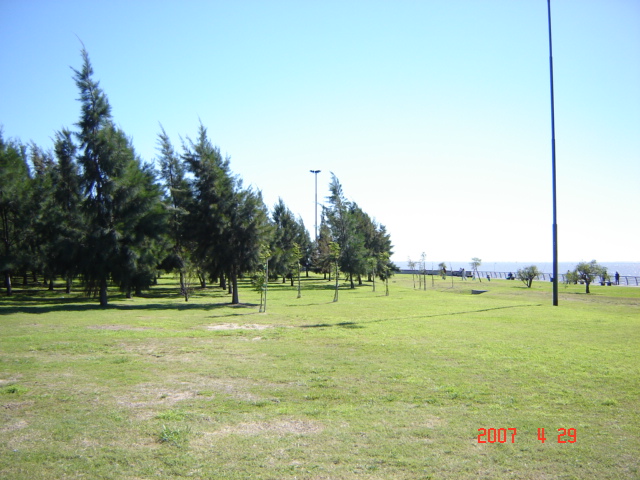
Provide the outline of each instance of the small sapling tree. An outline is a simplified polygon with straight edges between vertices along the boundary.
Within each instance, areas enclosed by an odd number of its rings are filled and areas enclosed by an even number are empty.
[[[416,274],[415,270],[416,266],[416,262],[411,260],[411,259],[409,256],[407,264],[409,269],[412,271],[413,286],[414,290],[416,288],[416,284],[415,280]]]
[[[301,292],[300,269],[300,261],[302,257],[302,253],[300,247],[295,241],[292,246],[291,253],[291,263],[290,265],[293,271],[292,273],[295,272],[297,276],[297,282],[298,286],[297,291],[297,298],[301,298]]]
[[[474,257],[470,263],[471,268],[473,273],[476,278],[482,282],[482,280],[480,276],[478,270],[478,268],[481,264],[481,259],[477,257]]]
[[[537,278],[540,273],[535,265],[530,266],[526,267],[517,271],[517,278],[523,282],[528,288],[532,288],[531,287],[533,280]]]
[[[259,312],[262,313],[266,312],[267,302],[268,281],[269,277],[268,269],[269,261],[272,255],[271,250],[267,244],[262,244],[261,247],[259,257],[262,268],[260,269],[255,277],[254,282],[255,288],[261,292],[261,299]]]
[[[388,252],[381,252],[379,256],[382,266],[382,274],[384,278],[385,284],[385,295],[389,297],[389,284],[390,268],[389,263],[390,257]]]
[[[443,280],[446,280],[446,263],[444,262],[442,262],[438,264],[439,270]]]
[[[187,258],[183,260],[180,270],[181,287],[180,287],[182,295],[183,295],[186,303],[189,299],[193,292],[193,286],[198,278],[198,271],[196,265],[189,259]]]
[[[333,302],[338,302],[339,282],[339,271],[340,249],[340,245],[334,241],[329,244],[330,250],[330,255],[333,262],[335,266],[335,290]]]
[[[375,292],[375,290],[376,267],[378,262],[376,258],[372,256],[373,257],[368,257],[367,262],[369,268],[371,272],[372,282],[372,291]],[[414,283],[415,285],[415,281],[414,279]]]

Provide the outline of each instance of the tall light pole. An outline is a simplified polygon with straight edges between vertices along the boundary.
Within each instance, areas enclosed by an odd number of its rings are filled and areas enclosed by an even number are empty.
[[[315,178],[315,241],[317,245],[318,237],[318,223],[317,208],[318,204],[317,199],[317,174],[321,172],[321,170],[310,170],[310,172],[314,174]]]
[[[558,306],[558,247],[557,243],[558,235],[556,201],[556,162],[555,139],[554,104],[553,69],[552,44],[551,25],[551,19],[550,0],[547,0],[548,6],[549,51],[550,74],[551,110],[552,146],[552,183],[553,223],[552,227],[553,245],[553,305]]]

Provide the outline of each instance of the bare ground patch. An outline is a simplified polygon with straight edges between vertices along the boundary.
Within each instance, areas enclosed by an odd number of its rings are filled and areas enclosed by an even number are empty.
[[[0,378],[0,387],[1,387],[15,383],[23,376],[22,374],[18,374],[8,378],[3,378],[5,379]]]
[[[427,416],[423,421],[418,424],[423,426],[427,428],[433,429],[446,424],[445,420],[439,417],[435,416]]]
[[[112,330],[116,331],[118,330],[139,331],[150,330],[150,327],[135,327],[128,325],[92,325],[86,327],[90,329],[103,330]]]
[[[21,401],[19,402],[10,402],[2,404],[2,408],[9,410],[16,410],[24,408],[28,406],[31,406],[36,402],[32,401]]]
[[[241,325],[234,323],[221,323],[223,324],[218,324],[206,326],[207,330],[235,330],[239,329],[246,330],[263,330],[274,327],[271,325],[251,324],[247,324]]]
[[[150,419],[161,410],[172,406],[179,402],[196,398],[202,398],[223,395],[242,401],[253,402],[263,399],[247,390],[247,380],[215,379],[203,377],[194,382],[177,381],[160,384],[149,383],[141,384],[128,394],[117,399],[119,405],[132,410],[138,419]]]
[[[28,422],[26,421],[27,420],[19,419],[0,428],[0,432],[4,433],[19,430],[24,428],[28,426]]]
[[[255,422],[246,422],[235,425],[229,425],[212,432],[203,432],[197,443],[207,444],[216,437],[229,435],[250,436],[273,436],[280,437],[286,435],[311,435],[320,433],[324,430],[324,426],[320,423],[308,420],[292,419],[284,419],[280,420]]]

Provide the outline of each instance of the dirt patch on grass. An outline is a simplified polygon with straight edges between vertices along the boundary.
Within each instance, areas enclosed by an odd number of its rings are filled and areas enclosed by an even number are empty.
[[[259,435],[273,435],[280,436],[288,434],[305,435],[319,433],[324,430],[324,426],[318,423],[307,420],[288,419],[286,420],[241,423],[233,426],[227,426],[210,434],[211,435],[231,435],[231,434],[248,436]]]
[[[269,325],[251,324],[247,324],[241,325],[233,323],[224,323],[222,324],[210,325],[206,327],[208,331],[209,330],[234,330],[238,329],[249,330],[264,330],[269,328],[273,328],[273,326]]]
[[[86,327],[90,329],[103,330],[111,330],[118,331],[116,330],[138,331],[142,331],[152,329],[149,327],[135,327],[127,325],[94,325]]]
[[[186,400],[224,395],[245,402],[256,402],[264,399],[246,390],[249,385],[245,380],[219,379],[211,379],[205,377],[193,382],[176,381],[172,382],[170,377],[164,384],[155,384],[147,383],[139,385],[127,395],[117,399],[117,403],[121,406],[131,409],[135,417],[143,420],[153,418],[160,411]]]
[[[2,404],[2,408],[9,410],[14,410],[21,409],[25,407],[33,405],[35,403],[32,401],[22,401],[20,402],[10,402]]]
[[[22,378],[22,374],[18,374],[9,378],[0,379],[0,387],[7,385],[9,385],[15,383],[21,378]]]
[[[19,430],[24,428],[28,426],[28,423],[24,420],[20,419],[22,420],[13,421],[15,422],[6,425],[1,428],[0,427],[0,432],[4,433]]]
[[[421,423],[422,426],[432,429],[443,425],[446,423],[445,420],[439,417],[433,416],[429,416],[424,419]]]

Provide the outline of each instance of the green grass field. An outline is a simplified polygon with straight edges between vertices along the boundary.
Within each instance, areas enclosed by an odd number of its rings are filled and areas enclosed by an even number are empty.
[[[259,295],[246,286],[240,297],[243,306],[228,306],[229,297],[216,288],[197,291],[187,304],[178,294],[174,279],[166,278],[143,298],[125,299],[112,293],[110,308],[102,310],[82,296],[35,289],[0,299],[0,479],[151,479],[162,478],[239,479],[640,479],[640,288],[594,286],[587,296],[583,286],[560,286],[560,307],[551,306],[551,284],[540,282],[527,290],[520,282],[495,281],[428,280],[426,291],[414,290],[411,276],[400,275],[392,278],[388,298],[381,283],[340,291],[339,302],[333,303],[332,285],[319,278],[303,279],[302,298],[297,299],[295,289],[278,283],[270,284],[267,313],[258,313]],[[576,429],[576,442],[567,434],[558,439],[558,429]],[[479,444],[479,428],[488,429],[482,440],[506,440]],[[546,442],[538,440],[539,428],[545,428]],[[489,292],[472,296],[471,289],[485,289]]]

